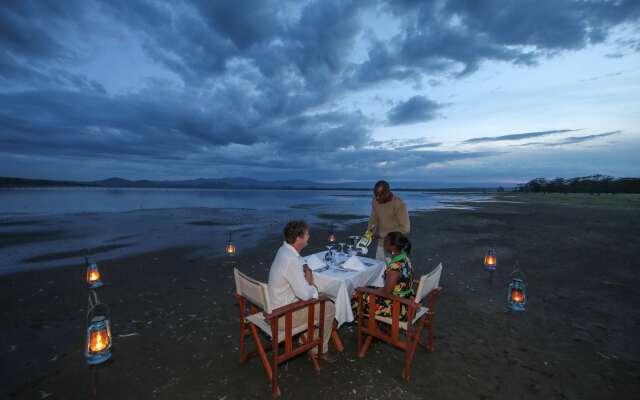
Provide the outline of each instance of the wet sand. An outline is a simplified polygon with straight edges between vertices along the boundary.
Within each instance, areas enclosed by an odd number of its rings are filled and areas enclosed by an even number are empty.
[[[317,373],[305,357],[298,357],[281,367],[281,386],[284,399],[312,398],[413,399],[498,399],[507,398],[602,399],[630,397],[640,392],[640,243],[640,209],[637,202],[599,200],[591,197],[526,196],[502,196],[505,202],[476,203],[476,210],[441,210],[412,216],[413,261],[419,273],[426,273],[439,262],[444,263],[443,292],[436,309],[435,352],[417,351],[409,384],[401,379],[403,352],[375,341],[365,359],[356,358],[355,328],[349,324],[339,330],[347,350],[332,364],[327,364]],[[218,258],[202,248],[175,247],[99,263],[107,285],[99,290],[101,300],[111,307],[114,341],[112,362],[97,369],[94,377],[82,357],[86,295],[81,265],[0,276],[0,300],[2,315],[0,326],[0,398],[33,399],[85,399],[94,397],[102,399],[233,399],[270,398],[270,389],[258,358],[241,366],[238,362],[238,308],[233,295],[233,265],[263,281],[281,239],[273,235],[251,250],[242,249],[234,261]],[[529,300],[525,313],[515,314],[505,309],[506,284],[517,267],[526,281]],[[499,266],[491,281],[482,267],[482,257],[488,246],[497,248]],[[315,229],[308,252],[321,249],[327,232]],[[364,223],[352,225],[338,236],[362,232]]]

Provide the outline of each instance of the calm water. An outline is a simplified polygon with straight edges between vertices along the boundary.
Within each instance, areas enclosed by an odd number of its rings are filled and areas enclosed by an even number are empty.
[[[42,188],[40,189],[20,189],[0,190],[0,214],[7,215],[51,215],[94,212],[118,212],[140,210],[179,208],[218,208],[263,210],[308,209],[317,212],[368,215],[371,204],[371,193],[361,191],[267,190],[219,190],[213,189],[201,190],[179,189],[113,189],[91,188]],[[405,201],[410,210],[426,210],[445,206],[442,202],[470,199],[479,199],[479,196],[467,196],[412,192],[397,192]]]
[[[350,232],[351,223],[366,220],[369,214],[372,200],[371,193],[362,191],[234,190],[57,188],[0,190],[0,275],[27,269],[50,268],[63,265],[82,263],[81,253],[90,252],[96,260],[121,257],[174,246],[186,246],[202,252],[207,256],[220,256],[230,233],[239,249],[248,250],[266,236],[281,235],[282,226],[290,219],[304,219],[315,227],[328,228],[331,223],[340,237],[363,232]],[[456,207],[454,202],[468,200],[478,201],[487,200],[488,196],[453,195],[413,192],[399,192],[411,212],[434,209]]]

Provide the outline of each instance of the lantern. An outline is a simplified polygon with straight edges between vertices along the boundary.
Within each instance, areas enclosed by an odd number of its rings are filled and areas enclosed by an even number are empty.
[[[332,244],[336,242],[336,235],[332,232],[331,232],[328,238],[328,242],[332,243]]]
[[[89,289],[96,289],[104,285],[101,280],[101,275],[98,268],[97,264],[94,262],[87,262],[86,279]]]
[[[231,240],[231,234],[229,234],[229,237],[227,243],[225,247],[225,251],[228,256],[234,256],[236,252],[236,248],[233,244]]]
[[[337,240],[334,229],[334,227],[332,224],[331,229],[328,238],[328,242],[331,244],[335,244],[336,240]]]
[[[507,305],[511,310],[516,311],[524,311],[526,303],[526,296],[525,285],[521,279],[514,278],[509,285],[508,289],[507,300]]]
[[[88,364],[93,365],[103,363],[111,358],[111,353],[112,339],[109,321],[105,316],[96,316],[91,321],[87,329],[86,346],[85,356]]]
[[[485,269],[490,270],[494,270],[496,269],[497,261],[497,257],[495,249],[492,248],[487,251],[487,253],[484,258],[484,265]]]

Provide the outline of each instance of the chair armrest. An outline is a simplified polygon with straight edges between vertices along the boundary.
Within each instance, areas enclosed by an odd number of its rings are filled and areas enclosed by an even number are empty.
[[[420,307],[420,304],[408,298],[404,298],[383,292],[382,289],[376,288],[370,288],[362,287],[356,289],[356,292],[362,293],[366,293],[370,294],[397,302],[405,305],[409,307],[417,308]]]
[[[264,313],[265,319],[270,320],[268,319],[278,318],[287,313],[292,312],[308,307],[309,305],[327,301],[328,299],[326,296],[322,295],[317,299],[312,299],[304,301],[302,300],[280,307],[272,311],[270,314]]]

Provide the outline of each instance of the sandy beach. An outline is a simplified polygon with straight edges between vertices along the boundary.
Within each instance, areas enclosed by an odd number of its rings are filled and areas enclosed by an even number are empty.
[[[437,306],[435,352],[418,349],[410,383],[401,379],[403,352],[375,341],[365,359],[357,358],[354,324],[343,326],[339,331],[347,350],[317,373],[305,357],[293,359],[280,369],[283,398],[432,399],[614,399],[640,393],[640,278],[640,202],[637,196],[609,195],[509,195],[499,195],[496,202],[473,203],[474,210],[450,209],[412,214],[413,260],[419,274],[428,272],[440,262],[445,266],[441,284],[444,290]],[[238,359],[238,308],[234,297],[233,266],[263,281],[282,238],[273,233],[250,249],[244,249],[232,260],[176,240],[176,246],[99,262],[106,284],[100,291],[101,300],[110,306],[114,340],[113,361],[92,373],[85,363],[83,351],[86,293],[81,262],[63,267],[0,275],[0,300],[2,315],[0,326],[0,398],[23,399],[237,399],[270,398],[270,389],[258,358],[240,366]],[[525,313],[508,312],[505,306],[506,286],[516,268],[526,281],[529,299]],[[33,235],[3,234],[2,243],[27,243],[42,240],[36,220],[30,225]],[[492,280],[482,267],[482,257],[489,246],[497,248],[498,266]],[[321,225],[315,226],[307,253],[320,250],[328,233]],[[363,232],[365,223],[344,224],[340,236]],[[345,222],[331,214],[322,216],[323,221]]]

